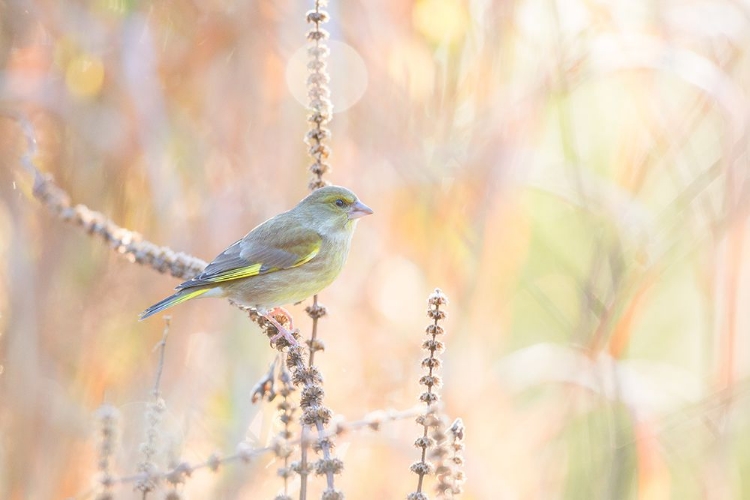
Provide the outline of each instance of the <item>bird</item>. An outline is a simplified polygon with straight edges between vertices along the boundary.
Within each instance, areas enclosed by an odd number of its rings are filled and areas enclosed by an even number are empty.
[[[140,314],[141,320],[188,300],[200,297],[223,297],[253,308],[277,329],[278,333],[271,338],[271,344],[284,337],[290,345],[297,345],[293,332],[292,316],[281,306],[297,303],[317,294],[333,282],[342,269],[348,256],[354,231],[359,218],[373,214],[373,210],[359,200],[353,192],[341,186],[330,185],[315,190],[299,202],[294,208],[273,217],[260,224],[213,259],[200,274],[178,285],[175,293],[151,306]],[[273,317],[279,313],[289,320],[290,329],[285,328]]]

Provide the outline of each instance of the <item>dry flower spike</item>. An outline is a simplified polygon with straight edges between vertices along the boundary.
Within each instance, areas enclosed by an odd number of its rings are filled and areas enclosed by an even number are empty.
[[[429,354],[420,364],[428,372],[419,378],[419,384],[427,389],[419,395],[419,400],[427,405],[427,411],[415,420],[423,429],[422,435],[415,440],[414,444],[421,452],[420,460],[411,465],[410,470],[418,476],[417,489],[406,497],[410,500],[426,500],[430,498],[423,492],[425,475],[436,474],[438,478],[437,488],[439,497],[444,497],[448,494],[457,495],[460,491],[460,482],[454,479],[460,472],[452,465],[460,460],[459,448],[453,447],[454,442],[461,442],[463,438],[463,423],[458,418],[446,433],[446,417],[440,413],[438,406],[441,397],[437,391],[442,385],[442,379],[435,372],[442,365],[438,355],[443,352],[445,345],[438,337],[446,333],[440,323],[446,316],[443,306],[448,305],[447,297],[438,288],[429,296],[427,316],[433,321],[426,328],[427,339],[421,345]],[[430,457],[435,463],[426,458]]]
[[[105,404],[100,406],[96,413],[99,422],[100,436],[98,448],[98,461],[97,465],[98,473],[98,481],[101,487],[101,491],[96,498],[102,500],[112,498],[112,494],[111,490],[115,482],[115,478],[112,471],[112,464],[117,445],[118,425],[120,416],[118,411],[115,407]]]
[[[315,190],[328,184],[323,178],[324,174],[330,171],[331,167],[326,161],[330,154],[330,148],[323,142],[331,136],[330,130],[324,127],[332,118],[332,106],[328,84],[330,78],[326,70],[326,59],[330,52],[325,42],[329,34],[320,26],[329,20],[329,14],[321,9],[327,2],[320,0],[316,0],[313,10],[306,13],[306,21],[314,26],[307,34],[307,39],[313,45],[307,50],[310,60],[308,64],[309,75],[307,82],[309,105],[308,121],[310,125],[310,129],[304,138],[309,147],[308,153],[313,162],[309,167],[309,171],[313,174],[309,184],[310,190]]]

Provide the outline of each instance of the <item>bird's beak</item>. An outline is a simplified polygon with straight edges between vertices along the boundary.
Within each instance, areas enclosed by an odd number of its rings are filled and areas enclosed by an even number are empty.
[[[351,220],[363,217],[367,215],[373,214],[373,210],[366,205],[359,201],[356,201],[351,207],[347,218]]]

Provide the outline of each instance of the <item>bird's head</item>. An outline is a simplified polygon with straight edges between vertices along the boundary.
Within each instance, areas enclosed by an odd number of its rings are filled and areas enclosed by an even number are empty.
[[[324,224],[333,228],[348,229],[353,228],[357,219],[373,213],[372,209],[360,201],[354,193],[347,189],[339,186],[327,186],[314,191],[299,203],[298,208],[303,212],[313,217],[317,223]]]

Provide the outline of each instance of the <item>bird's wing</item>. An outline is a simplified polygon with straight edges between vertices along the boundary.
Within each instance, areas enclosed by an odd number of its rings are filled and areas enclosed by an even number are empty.
[[[179,289],[216,284],[231,280],[250,277],[299,266],[309,261],[317,255],[321,247],[322,237],[314,230],[273,231],[271,227],[260,226],[245,237],[233,244],[213,260],[201,274],[177,287]]]

